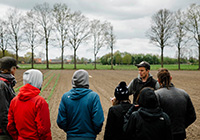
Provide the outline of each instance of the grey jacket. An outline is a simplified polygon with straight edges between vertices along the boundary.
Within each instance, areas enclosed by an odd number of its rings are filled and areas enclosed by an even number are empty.
[[[181,135],[185,137],[186,137],[186,134],[185,129],[190,125],[196,120],[196,115],[194,107],[189,96],[184,90],[176,88],[172,85],[170,86],[168,90],[166,87],[156,90],[155,92],[158,98],[160,105],[161,108],[163,108],[163,111],[168,114],[171,120],[171,121],[172,127],[171,125],[173,135]]]

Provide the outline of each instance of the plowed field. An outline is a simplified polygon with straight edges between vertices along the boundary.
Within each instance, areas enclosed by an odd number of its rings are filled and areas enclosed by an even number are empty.
[[[63,94],[71,89],[71,80],[74,70],[41,70],[44,75],[44,80],[43,87],[41,95],[43,97],[48,101],[49,105],[51,121],[51,126],[52,136],[53,140],[66,140],[66,136],[65,132],[58,128],[56,122],[59,104]],[[91,89],[99,94],[103,108],[105,119],[103,128],[101,133],[97,136],[97,140],[103,140],[103,138],[108,110],[111,105],[110,99],[114,94],[114,90],[120,81],[127,81],[127,85],[133,78],[137,77],[138,71],[110,70],[87,70],[91,76],[90,81],[90,89]],[[199,120],[200,112],[200,71],[171,71],[172,81],[176,87],[184,89],[190,96],[195,108],[197,116],[197,120],[192,125],[187,128],[187,140],[200,140],[200,118]],[[18,70],[15,76],[18,82],[15,88],[22,86],[22,75],[25,70]],[[151,71],[151,73],[155,79],[157,71]],[[129,98],[132,99],[132,96]]]

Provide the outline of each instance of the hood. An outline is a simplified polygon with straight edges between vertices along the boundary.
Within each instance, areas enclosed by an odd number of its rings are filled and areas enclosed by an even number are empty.
[[[78,70],[74,72],[72,79],[72,87],[75,88],[89,88],[89,75],[87,71],[83,70]]]
[[[43,75],[39,70],[33,69],[32,69],[25,71],[23,74],[23,81],[24,85],[28,83],[29,84],[30,84],[35,87],[39,89],[41,89],[41,88],[43,81]]]
[[[158,100],[155,94],[154,89],[153,89],[149,87],[144,87],[146,88],[143,88],[140,92],[138,99],[138,101],[137,101],[140,107],[149,108],[157,108],[159,105]]]
[[[20,91],[18,95],[17,95],[19,98],[19,100],[24,101],[30,100],[32,98],[38,95],[39,95],[40,91],[39,89],[29,84],[27,84],[25,85],[18,90]]]
[[[149,109],[141,107],[138,111],[142,118],[146,121],[153,121],[158,119],[159,117],[161,120],[162,114],[163,113],[161,108],[159,107],[153,109]]]
[[[70,90],[71,94],[72,95],[69,95],[72,100],[79,100],[80,99],[92,91],[92,90],[84,88],[74,88]]]
[[[9,82],[11,83],[12,87],[14,87],[16,83],[15,77],[11,74],[7,73],[3,74],[4,73],[0,72],[0,77],[4,78],[5,79]]]

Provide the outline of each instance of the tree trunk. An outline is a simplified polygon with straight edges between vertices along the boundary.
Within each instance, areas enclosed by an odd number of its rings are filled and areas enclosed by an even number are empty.
[[[48,56],[48,39],[46,37],[46,68],[49,69],[49,65]]]
[[[34,53],[33,44],[32,47],[32,57],[31,64],[32,70],[34,68],[33,63],[34,65]]]
[[[200,42],[198,47],[199,51],[199,66],[198,70],[200,70]]]
[[[76,49],[74,49],[74,69],[76,69]]]
[[[180,71],[180,46],[178,46],[178,68]]]
[[[64,44],[62,40],[62,44],[61,57],[61,69],[64,69],[64,63],[63,59],[64,49]]]
[[[16,61],[18,64],[18,49],[16,47]]]
[[[3,56],[4,58],[5,55],[5,50],[4,49],[2,50]]]
[[[164,47],[161,47],[161,68],[163,68],[163,51]]]
[[[16,61],[18,64],[18,41],[16,36],[15,37],[16,44],[15,45],[16,53]]]
[[[113,45],[112,43],[111,50],[111,70],[113,70]]]
[[[94,54],[94,69],[96,69],[96,54]]]

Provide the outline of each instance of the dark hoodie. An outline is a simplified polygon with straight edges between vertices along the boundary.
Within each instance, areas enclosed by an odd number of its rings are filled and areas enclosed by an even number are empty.
[[[5,133],[3,134],[7,134],[7,130],[6,129],[8,121],[7,117],[10,103],[13,98],[15,97],[15,93],[13,87],[15,86],[16,82],[15,77],[11,74],[7,73],[5,74],[0,72],[0,134]]]
[[[139,140],[171,140],[172,136],[170,126],[170,120],[167,114],[163,112],[161,108],[159,107],[157,99],[153,89],[149,88],[144,88],[141,92],[139,97],[138,104],[140,105],[140,109],[139,110],[132,113],[128,121],[124,125],[124,129],[125,133],[130,139]]]

